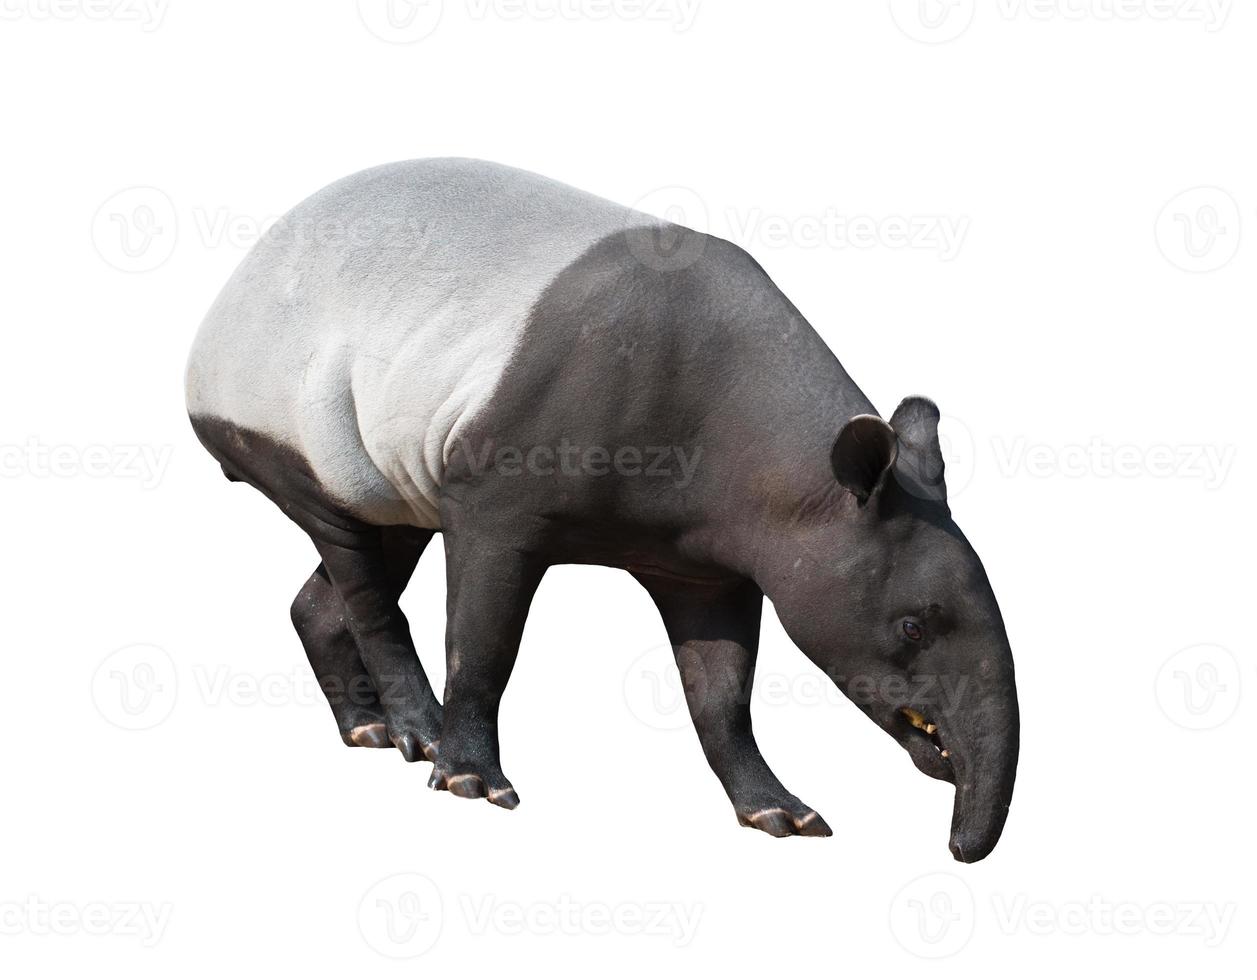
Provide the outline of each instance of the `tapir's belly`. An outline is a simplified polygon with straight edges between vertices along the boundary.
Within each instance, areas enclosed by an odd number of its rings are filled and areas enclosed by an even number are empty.
[[[187,402],[192,417],[211,416],[261,433],[302,453],[327,494],[369,523],[439,527],[438,500],[444,468],[463,428],[487,405],[510,358],[524,354],[524,329],[534,303],[554,277],[603,236],[654,220],[533,174],[471,160],[430,160],[392,164],[355,175],[326,188],[291,211],[244,260],[214,304],[198,334],[187,370]]]

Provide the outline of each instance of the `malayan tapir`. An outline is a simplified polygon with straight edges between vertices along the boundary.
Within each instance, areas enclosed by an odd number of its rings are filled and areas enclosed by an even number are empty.
[[[664,620],[703,751],[743,823],[775,835],[829,836],[825,820],[782,786],[757,748],[748,704],[765,595],[791,638],[926,774],[956,784],[950,850],[962,862],[983,859],[1000,838],[1013,790],[1019,745],[1019,714],[1009,640],[983,565],[949,514],[935,404],[909,396],[884,421],[811,326],[748,253],[726,241],[619,206],[532,173],[480,161],[438,158],[386,165],[344,178],[297,206],[259,241],[217,297],[195,341],[186,375],[187,406],[196,434],[229,477],[260,489],[311,537],[321,561],[292,602],[291,617],[347,745],[398,748],[407,761],[432,761],[431,787],[513,808],[519,799],[499,763],[498,712],[534,593],[548,566],[576,562],[624,568],[648,591]],[[427,543],[440,531],[447,560],[447,686],[439,703],[418,658],[398,600]]]

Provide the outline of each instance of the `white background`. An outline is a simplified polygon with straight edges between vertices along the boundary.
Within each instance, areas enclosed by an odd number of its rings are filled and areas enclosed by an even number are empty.
[[[517,975],[697,976],[699,971],[854,977],[924,968],[941,977],[1120,969],[1169,978],[1195,968],[1233,976],[1253,961],[1253,503],[1252,346],[1257,168],[1252,121],[1257,10],[1187,0],[852,4],[566,0],[445,0],[443,11],[351,2],[2,0],[0,22],[3,383],[0,387],[5,643],[0,968],[8,976],[414,976],[430,972]],[[265,223],[330,180],[386,160],[448,154],[484,157],[544,173],[625,203],[643,202],[746,244],[809,318],[884,414],[906,393],[931,394],[944,409],[954,510],[990,570],[1017,657],[1023,719],[1021,775],[1003,842],[981,865],[955,865],[946,848],[952,789],[921,776],[894,744],[828,687],[767,616],[754,710],[762,749],[785,783],[828,819],[834,838],[777,840],[739,827],[679,707],[662,629],[645,594],[622,572],[556,568],[539,591],[502,719],[504,764],[524,802],[514,813],[427,790],[428,765],[341,745],[288,620],[287,605],[316,562],[311,546],[259,493],[224,481],[183,417],[181,380],[190,339],[214,295]],[[424,661],[440,689],[444,591],[440,547],[430,548],[404,601]]]

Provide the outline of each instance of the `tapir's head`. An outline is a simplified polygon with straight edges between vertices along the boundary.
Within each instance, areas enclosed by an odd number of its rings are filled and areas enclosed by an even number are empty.
[[[850,419],[841,429],[832,450],[832,472],[843,490],[837,505],[844,519],[833,521],[832,553],[808,556],[805,581],[795,580],[799,593],[786,625],[802,649],[835,680],[845,694],[905,749],[921,772],[956,784],[950,846],[955,859],[972,863],[991,853],[1001,834],[1013,791],[1019,746],[1019,717],[1012,656],[1001,613],[980,560],[952,519],[946,498],[936,405],[924,398],[908,398],[888,421],[867,414]]]

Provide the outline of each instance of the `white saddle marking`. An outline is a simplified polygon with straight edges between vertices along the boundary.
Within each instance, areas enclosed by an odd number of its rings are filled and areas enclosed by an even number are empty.
[[[296,206],[244,259],[213,305],[196,338],[187,371],[187,403],[190,414],[215,416],[292,446],[308,460],[326,491],[367,522],[439,528],[438,497],[442,476],[461,429],[488,403],[507,363],[518,351],[529,311],[549,283],[594,243],[619,229],[657,224],[657,220],[540,176],[490,163],[459,158],[393,163],[344,178]]]

